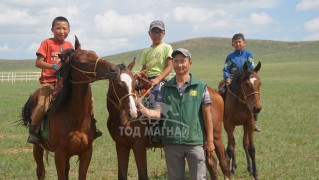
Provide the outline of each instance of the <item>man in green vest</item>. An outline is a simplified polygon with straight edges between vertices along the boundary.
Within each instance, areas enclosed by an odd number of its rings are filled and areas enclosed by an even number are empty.
[[[165,156],[168,172],[168,179],[186,179],[185,174],[185,160],[187,160],[190,175],[190,179],[206,179],[206,175],[205,156],[211,157],[214,150],[213,137],[213,123],[210,108],[211,102],[207,88],[207,85],[190,74],[189,70],[192,64],[191,53],[186,49],[180,48],[172,52],[173,63],[173,67],[176,74],[174,78],[164,84],[156,99],[155,109],[148,109],[143,106],[141,102],[137,104],[142,114],[150,118],[154,118],[163,120],[163,127],[161,132],[163,137],[162,141],[164,145]]]

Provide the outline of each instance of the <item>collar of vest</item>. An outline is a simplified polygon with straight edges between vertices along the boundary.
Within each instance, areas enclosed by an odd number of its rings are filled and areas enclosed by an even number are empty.
[[[190,81],[188,86],[197,85],[201,82],[195,77],[191,75],[193,74],[190,74]],[[176,77],[175,75],[172,79],[165,83],[165,86],[172,87],[176,87]]]

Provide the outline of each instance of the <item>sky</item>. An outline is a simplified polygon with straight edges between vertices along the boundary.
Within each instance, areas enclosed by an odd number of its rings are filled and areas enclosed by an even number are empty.
[[[242,32],[247,39],[286,41],[319,41],[319,0],[201,0],[82,0],[0,0],[0,59],[9,59],[16,60],[37,58],[35,53],[43,40],[54,36],[51,30],[52,20],[58,16],[64,16],[69,20],[71,32],[66,40],[74,44],[74,34],[78,37],[83,49],[95,51],[101,57],[146,48],[152,44],[148,34],[149,24],[154,20],[162,20],[166,27],[166,34],[163,41],[169,43],[193,38],[206,37],[222,37],[231,38],[235,33]]]

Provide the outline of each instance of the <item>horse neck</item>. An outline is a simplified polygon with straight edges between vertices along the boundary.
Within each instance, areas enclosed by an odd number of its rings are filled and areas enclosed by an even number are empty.
[[[72,108],[70,108],[70,111],[74,111],[76,116],[84,117],[89,113],[91,112],[90,105],[91,107],[92,95],[90,84],[72,84],[72,91],[70,99],[70,101]]]
[[[110,79],[109,87],[107,95],[107,106],[109,114],[109,120],[112,121],[113,121],[113,123],[117,125],[121,125],[126,124],[127,120],[125,116],[125,111],[123,107],[120,107],[120,103],[118,98],[115,93],[116,93],[111,84],[112,83]]]

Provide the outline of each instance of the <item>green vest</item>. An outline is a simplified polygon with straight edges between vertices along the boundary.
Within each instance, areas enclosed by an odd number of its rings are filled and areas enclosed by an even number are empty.
[[[177,89],[175,81],[175,77],[163,85],[161,92],[162,94],[162,112],[165,117],[161,118],[164,120],[162,132],[163,138],[163,144],[173,144],[196,145],[200,145],[204,143],[204,132],[205,132],[201,105],[203,94],[206,84],[203,82],[192,76],[188,86],[181,97]]]

